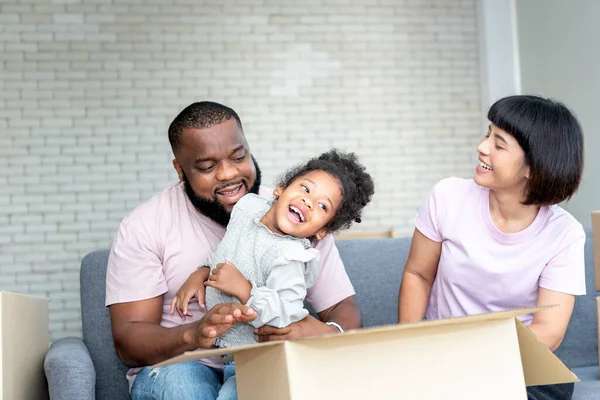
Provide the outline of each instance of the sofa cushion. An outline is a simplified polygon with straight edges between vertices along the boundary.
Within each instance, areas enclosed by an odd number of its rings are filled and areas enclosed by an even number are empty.
[[[106,272],[109,250],[101,250],[89,254],[83,258],[80,277],[81,291],[82,321],[83,339],[90,353],[96,373],[96,399],[129,399],[129,391],[126,376],[127,367],[122,363],[118,357],[114,346],[108,309],[105,305]]]
[[[348,274],[354,286],[357,301],[362,313],[364,327],[370,327],[379,325],[394,324],[398,323],[398,294],[404,266],[409,253],[411,238],[396,238],[394,239],[374,239],[338,240],[336,243]]]
[[[594,276],[593,246],[591,229],[586,229],[585,259],[586,273],[586,284],[587,294],[584,296],[577,296],[573,313],[565,337],[561,346],[557,349],[556,354],[565,364],[571,368],[587,366],[598,366],[598,336],[597,327],[596,296]]]
[[[581,382],[576,382],[572,400],[600,400],[600,387],[599,370],[597,366],[592,367],[585,367],[573,368],[573,372],[578,376]]]

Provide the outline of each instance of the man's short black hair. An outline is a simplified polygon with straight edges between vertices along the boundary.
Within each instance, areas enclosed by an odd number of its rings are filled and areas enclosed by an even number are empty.
[[[525,163],[530,169],[530,177],[524,194],[525,198],[523,204],[544,206],[556,204],[570,198],[577,190],[581,180],[584,162],[584,142],[582,129],[576,117],[564,104],[551,99],[528,95],[517,95],[503,98],[494,103],[488,113],[489,121],[515,138],[525,153]]]
[[[174,119],[169,127],[168,134],[170,143],[173,151],[177,150],[181,143],[181,135],[184,129],[205,129],[225,122],[231,119],[235,119],[239,127],[243,130],[242,124],[240,118],[234,110],[218,103],[206,101],[202,101],[191,104],[181,111],[178,116]]]
[[[311,159],[306,163],[298,166],[283,174],[279,179],[278,186],[287,187],[295,180],[311,171],[320,170],[328,173],[339,181],[342,194],[342,201],[334,216],[326,227],[330,233],[343,229],[349,228],[353,222],[361,223],[361,211],[370,201],[374,192],[374,184],[370,175],[366,172],[365,167],[359,163],[355,153],[343,153],[334,149]]]

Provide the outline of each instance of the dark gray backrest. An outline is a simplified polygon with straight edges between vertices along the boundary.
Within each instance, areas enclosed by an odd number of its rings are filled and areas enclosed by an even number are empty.
[[[398,316],[397,299],[403,270],[410,248],[411,238],[397,238],[395,239],[372,239],[338,240],[336,243],[348,274],[354,286],[358,303],[362,312],[364,327],[397,323]],[[97,376],[96,385],[96,395],[98,399],[128,399],[128,388],[125,376],[127,369],[117,357],[112,339],[108,310],[105,306],[105,282],[108,251],[103,250],[88,254],[82,261],[81,278],[81,292],[83,337],[92,357]],[[586,279],[588,294],[577,298],[574,312],[564,341],[556,354],[570,367],[597,365],[597,335],[593,254],[591,231],[588,230],[585,250],[586,264]]]
[[[411,238],[396,238],[394,239],[370,239],[340,240],[336,241],[342,260],[356,292],[356,298],[362,313],[364,327],[369,327],[381,325],[394,324],[398,322],[398,294],[403,271],[410,248]]]
[[[586,282],[587,294],[584,296],[577,296],[574,311],[563,342],[556,352],[557,356],[563,360],[567,366],[571,368],[585,366],[593,366],[598,365],[598,339],[597,322],[596,299],[597,294],[595,289],[593,251],[593,239],[591,229],[586,229],[585,259],[586,275]]]
[[[81,286],[81,302],[83,339],[91,355],[96,373],[96,398],[100,400],[108,399],[112,400],[129,399],[128,384],[125,375],[128,368],[121,362],[116,353],[114,346],[108,309],[105,304],[106,272],[109,250],[102,250],[88,254],[82,261],[80,280]]]

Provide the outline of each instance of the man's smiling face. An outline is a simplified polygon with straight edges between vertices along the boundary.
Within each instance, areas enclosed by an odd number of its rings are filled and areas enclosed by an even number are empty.
[[[192,203],[198,210],[218,223],[225,226],[229,220],[229,216],[235,204],[247,193],[258,193],[260,182],[260,171],[251,156],[247,142],[243,132],[234,118],[208,128],[202,129],[187,128],[182,130],[181,143],[175,152],[174,166],[178,173],[179,179],[185,183],[186,192]]]

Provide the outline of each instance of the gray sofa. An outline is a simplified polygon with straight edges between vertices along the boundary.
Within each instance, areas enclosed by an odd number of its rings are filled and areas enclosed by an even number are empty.
[[[108,310],[104,306],[105,278],[108,250],[92,252],[83,259],[81,270],[81,301],[83,332],[83,340],[76,338],[63,338],[53,343],[46,357],[44,366],[48,382],[51,399],[105,399],[116,400],[129,398],[125,373],[127,369],[117,357],[112,340]],[[363,315],[364,327],[397,323],[397,298],[402,272],[410,247],[410,239],[405,238],[389,239],[367,239],[339,240],[337,244],[348,273],[355,287],[357,299]],[[574,400],[600,400],[600,381],[598,375],[597,320],[594,283],[593,253],[591,235],[589,230],[586,245],[586,275],[588,295],[577,298],[575,310],[566,337],[557,354],[583,381],[576,384]]]

